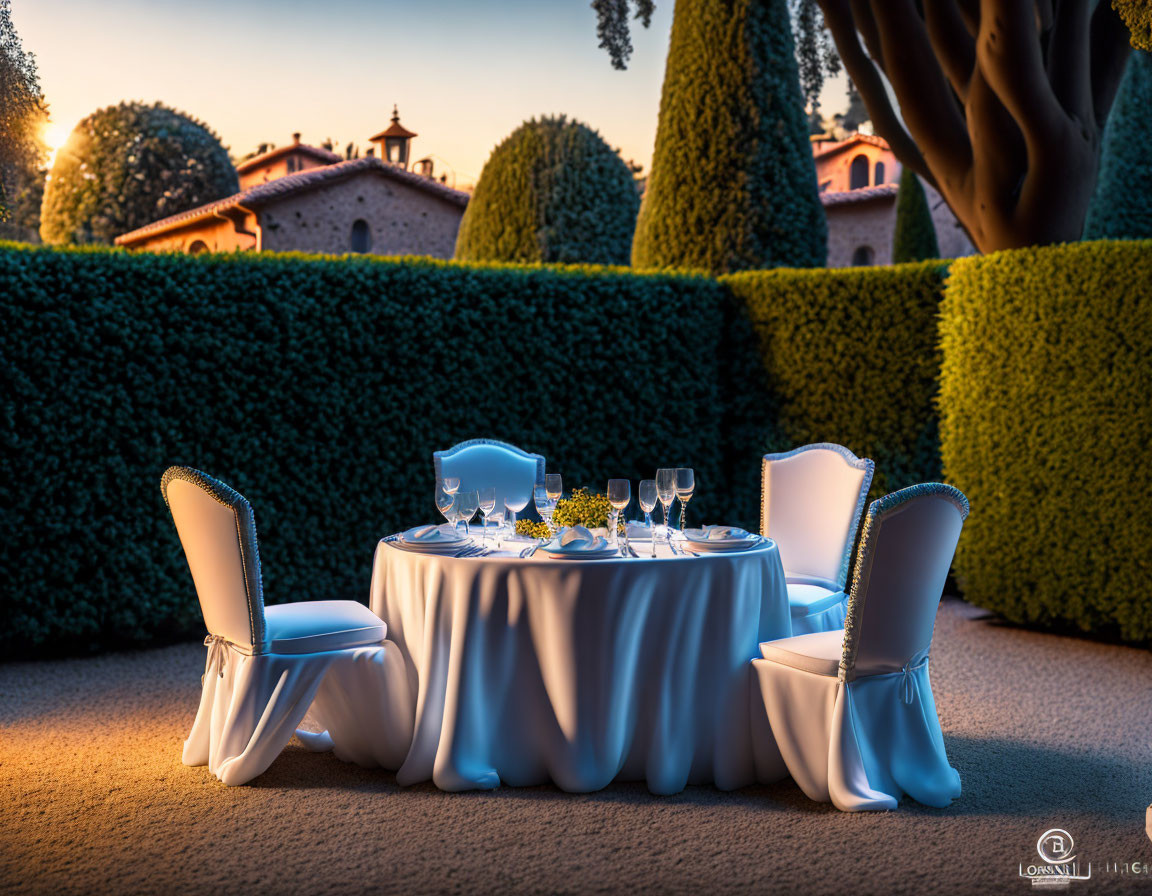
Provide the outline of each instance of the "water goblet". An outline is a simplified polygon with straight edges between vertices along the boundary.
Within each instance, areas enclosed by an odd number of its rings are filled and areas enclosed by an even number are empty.
[[[651,548],[651,556],[655,557],[656,536],[651,514],[658,502],[656,481],[651,479],[641,480],[639,485],[638,498],[640,506],[645,514],[645,519],[652,539]]]
[[[656,481],[656,487],[659,500],[663,508],[665,533],[670,549],[671,547],[671,528],[669,522],[669,518],[671,506],[676,496],[676,468],[661,468],[657,470]]]
[[[486,487],[478,490],[478,504],[483,516],[483,536],[482,541],[487,542],[487,532],[489,520],[496,507],[496,491],[494,487]]]
[[[630,486],[630,479],[609,479],[608,484],[607,497],[614,510],[610,524],[610,532],[613,544],[619,545],[618,522],[623,512],[631,501]],[[628,544],[626,522],[625,523],[625,534],[624,541],[626,550]]]
[[[681,515],[680,524],[681,535],[684,535],[686,515],[686,507],[693,494],[695,485],[693,468],[677,468],[675,472],[676,480],[676,494],[680,502]]]
[[[476,490],[465,490],[457,493],[457,500],[456,504],[458,520],[457,525],[463,521],[466,536],[470,535],[469,524],[479,508],[479,498]]]
[[[527,506],[531,498],[529,494],[522,492],[515,492],[505,497],[504,504],[506,511],[506,518],[509,530],[511,535],[515,535],[515,531],[517,514],[523,511]]]
[[[437,486],[435,497],[435,503],[438,510],[445,518],[449,524],[453,523],[453,511],[456,501],[455,495],[445,492],[441,484]]]
[[[562,478],[560,474],[546,474],[545,479],[545,486],[548,497],[553,504],[559,501],[563,493]]]
[[[554,508],[554,504],[549,497],[546,488],[543,484],[539,484],[534,487],[533,496],[534,501],[537,511],[551,533],[552,529],[552,512]]]
[[[447,494],[454,495],[460,490],[461,481],[459,477],[442,477],[440,480],[440,485]]]
[[[505,509],[503,503],[493,509],[487,516],[487,520],[494,524],[496,541],[495,546],[497,550],[501,550],[503,540],[504,532],[503,528],[505,519]]]

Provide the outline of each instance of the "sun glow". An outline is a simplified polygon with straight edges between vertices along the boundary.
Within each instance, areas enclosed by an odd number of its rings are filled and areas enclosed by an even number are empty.
[[[58,151],[67,141],[71,133],[71,128],[54,122],[48,122],[44,128],[42,137],[48,149],[48,159],[47,163],[49,168],[53,165]]]

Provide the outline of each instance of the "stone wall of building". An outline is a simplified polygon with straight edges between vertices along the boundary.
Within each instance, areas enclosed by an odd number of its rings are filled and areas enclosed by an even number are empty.
[[[353,228],[358,219],[367,225],[371,253],[382,255],[426,255],[449,259],[454,253],[456,236],[464,209],[416,187],[388,179],[378,173],[366,172],[341,181],[287,196],[263,207],[260,213],[264,250],[319,252],[338,254],[354,251]]]
[[[956,258],[977,254],[977,251],[947,204],[937,191],[921,178],[921,183],[924,189],[935,227],[941,258]]]
[[[854,257],[860,248],[871,249],[871,264],[891,264],[896,211],[895,195],[865,201],[846,203],[825,207],[828,226],[828,267],[852,267]]]
[[[256,239],[254,232],[238,233],[232,222],[220,219],[212,219],[207,221],[200,221],[183,228],[160,233],[132,246],[134,250],[154,252],[178,252],[192,254],[204,251],[215,252],[228,252],[255,249]],[[247,223],[241,225],[242,229],[252,231],[253,220],[248,216]]]

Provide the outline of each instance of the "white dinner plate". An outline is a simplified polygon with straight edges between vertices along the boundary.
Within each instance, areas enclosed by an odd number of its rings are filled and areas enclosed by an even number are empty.
[[[415,543],[407,542],[402,537],[394,541],[390,542],[393,546],[403,550],[432,554],[453,554],[475,543],[471,538],[452,543]]]
[[[744,539],[734,540],[694,541],[690,540],[681,541],[681,547],[696,553],[724,553],[739,552],[751,549],[763,543],[762,539],[758,536],[750,536]]]
[[[619,552],[614,548],[609,548],[600,551],[562,552],[554,552],[541,549],[550,559],[574,560],[586,560],[607,559],[617,557]]]

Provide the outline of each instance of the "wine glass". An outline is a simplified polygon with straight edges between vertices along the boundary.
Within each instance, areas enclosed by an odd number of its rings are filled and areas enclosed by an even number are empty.
[[[465,523],[465,536],[471,535],[469,525],[479,507],[479,498],[476,490],[465,490],[457,493],[456,502],[458,521]]]
[[[669,546],[671,547],[671,530],[669,522],[669,517],[671,506],[676,496],[676,468],[659,468],[655,479],[658,497],[664,511],[664,523]]]
[[[681,536],[684,534],[686,515],[686,507],[693,494],[695,485],[693,468],[677,468],[675,472],[676,482],[676,494],[680,501],[681,515],[680,524]]]
[[[561,498],[563,493],[562,478],[560,474],[546,474],[545,479],[545,484],[547,495],[553,505]]]
[[[442,477],[440,480],[440,487],[449,495],[455,495],[459,490],[461,483],[460,477]]]
[[[548,495],[546,486],[542,484],[537,484],[534,488],[533,495],[534,503],[538,513],[548,527],[550,534],[552,530],[552,512],[554,505]]]
[[[494,512],[496,505],[496,491],[494,487],[486,487],[478,490],[478,504],[484,518],[483,529],[483,536],[482,540],[486,543],[488,525],[491,514]]]
[[[502,548],[503,534],[503,527],[505,519],[505,504],[502,502],[486,515],[488,521],[491,521],[495,525],[496,544],[495,546],[498,551]]]
[[[610,524],[610,533],[612,537],[612,543],[619,545],[618,524],[619,518],[630,502],[631,498],[630,489],[630,479],[609,479],[608,484],[607,496],[610,504],[614,510]],[[625,545],[627,545],[627,532],[625,523]]]
[[[656,537],[651,515],[658,501],[656,480],[648,479],[641,481],[639,485],[638,498],[640,506],[644,512],[647,525],[652,539],[651,556],[655,558],[655,551]]]
[[[506,518],[511,535],[515,535],[515,531],[517,514],[523,511],[527,506],[532,497],[528,494],[523,492],[515,492],[504,497],[504,506],[506,510]]]
[[[456,501],[455,495],[444,491],[442,481],[436,488],[435,499],[435,504],[440,513],[444,516],[448,523],[453,523],[453,511]]]

